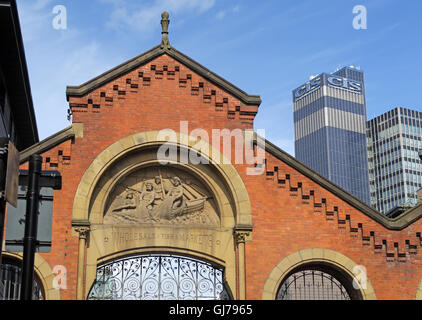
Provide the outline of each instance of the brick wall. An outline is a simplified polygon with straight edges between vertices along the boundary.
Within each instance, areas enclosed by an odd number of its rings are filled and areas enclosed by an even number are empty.
[[[188,121],[190,131],[196,128],[203,128],[211,135],[211,129],[251,129],[258,106],[247,106],[228,93],[214,85],[168,56],[163,55],[82,97],[69,97],[74,123],[84,123],[83,137],[67,141],[42,154],[44,160],[43,169],[59,170],[63,178],[63,189],[54,193],[53,242],[51,253],[42,254],[52,267],[57,264],[66,266],[68,274],[68,290],[62,290],[62,299],[76,299],[76,282],[78,239],[70,237],[73,199],[80,180],[85,171],[100,152],[119,139],[138,132],[169,128],[180,132],[180,121]],[[253,241],[246,243],[247,282],[247,299],[260,299],[265,281],[273,268],[286,256],[299,250],[309,248],[326,248],[338,251],[366,267],[377,297],[381,299],[413,299],[422,275],[420,241],[416,234],[422,229],[420,220],[401,231],[390,231],[284,163],[267,153],[266,171],[274,173],[257,176],[246,176],[244,165],[235,165],[248,190],[252,206],[254,230]],[[280,184],[277,179],[284,180]]]
[[[247,299],[261,299],[264,284],[271,270],[288,255],[307,248],[322,248],[334,250],[350,258],[357,264],[365,267],[378,299],[415,299],[417,288],[422,277],[422,255],[420,234],[422,221],[420,219],[400,232],[389,230],[366,215],[340,199],[311,180],[267,153],[267,174],[255,177],[243,176],[252,204],[254,229],[253,242],[247,243],[246,249],[247,273]]]

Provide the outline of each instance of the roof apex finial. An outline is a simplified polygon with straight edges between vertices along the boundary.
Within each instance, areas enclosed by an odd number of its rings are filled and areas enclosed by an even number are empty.
[[[168,33],[168,26],[170,22],[169,17],[169,13],[166,11],[165,11],[161,14],[162,20],[161,18],[162,33],[161,48],[169,50],[171,47],[169,42]]]

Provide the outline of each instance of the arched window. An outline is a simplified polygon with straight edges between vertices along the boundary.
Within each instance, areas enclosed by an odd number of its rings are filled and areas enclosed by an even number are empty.
[[[306,265],[295,269],[287,275],[281,284],[278,291],[276,299],[279,300],[348,300],[361,299],[360,291],[353,288],[353,279],[347,276],[340,271],[324,265],[314,265]]]
[[[88,296],[88,300],[220,300],[231,299],[224,284],[224,270],[207,262],[187,257],[169,254],[150,254],[116,260],[98,267],[96,279]]]
[[[7,257],[2,257],[2,261],[0,273],[0,300],[20,300],[21,285],[22,275],[21,262]],[[35,277],[33,287],[33,293],[32,300],[43,300],[43,294],[41,288],[39,284],[38,278]]]

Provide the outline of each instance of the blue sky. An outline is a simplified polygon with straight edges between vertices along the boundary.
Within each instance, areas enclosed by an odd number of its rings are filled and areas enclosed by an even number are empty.
[[[160,13],[166,9],[170,14],[169,39],[174,47],[250,94],[260,94],[262,101],[255,123],[255,130],[264,128],[268,139],[294,156],[294,136],[291,91],[306,81],[310,75],[333,72],[339,67],[350,65],[359,66],[365,73],[368,120],[398,105],[422,111],[420,73],[422,69],[422,1],[414,0],[254,0],[24,0],[17,0],[40,139],[45,138],[71,124],[66,118],[68,106],[65,95],[66,85],[79,85],[125,61],[159,44],[161,38]],[[367,30],[353,29],[353,7],[363,4],[367,10]],[[53,9],[57,4],[66,7],[67,28],[62,30],[53,29]]]

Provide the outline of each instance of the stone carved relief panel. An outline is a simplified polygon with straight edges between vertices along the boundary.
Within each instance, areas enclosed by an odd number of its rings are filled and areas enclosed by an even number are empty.
[[[219,225],[219,217],[212,195],[198,179],[184,171],[171,167],[156,166],[141,169],[121,179],[109,196],[103,221],[104,224],[127,224],[132,225],[146,223],[204,225],[215,226]]]

